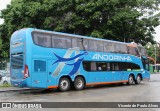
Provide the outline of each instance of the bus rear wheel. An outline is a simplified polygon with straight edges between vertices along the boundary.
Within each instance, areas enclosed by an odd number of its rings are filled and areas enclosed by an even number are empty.
[[[135,82],[133,75],[130,75],[128,79],[128,85],[132,85],[136,83]]]
[[[74,82],[74,87],[76,90],[80,90],[84,89],[85,83],[84,79],[81,77],[76,77],[75,81]]]
[[[135,83],[138,84],[140,84],[142,79],[140,75],[137,75]]]
[[[63,92],[66,91],[68,91],[70,88],[70,80],[66,77],[64,77],[60,79],[59,84],[59,90]]]

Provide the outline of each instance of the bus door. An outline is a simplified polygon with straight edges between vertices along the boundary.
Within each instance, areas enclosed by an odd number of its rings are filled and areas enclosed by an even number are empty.
[[[31,76],[32,78],[32,87],[42,88],[46,88],[47,82],[47,73],[48,75],[47,70],[47,61],[44,59],[34,59],[32,64],[33,64]]]
[[[60,73],[62,70],[64,66],[64,63],[60,62],[62,63],[53,63],[57,60],[53,59],[49,59],[51,60],[48,60],[48,67],[47,65],[48,71],[48,72],[47,76],[48,74],[47,79],[47,87],[51,87],[49,86],[53,87],[58,85],[58,83],[57,82],[59,81],[57,81]]]

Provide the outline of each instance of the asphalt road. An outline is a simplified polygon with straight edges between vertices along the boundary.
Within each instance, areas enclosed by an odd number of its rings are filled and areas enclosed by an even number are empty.
[[[60,92],[56,90],[45,91],[43,90],[31,90],[22,91],[24,90],[19,91],[15,91],[3,92],[0,93],[0,102],[160,102],[160,74],[152,74],[149,82],[146,81],[141,83],[140,85],[133,85],[129,86],[125,84],[121,85],[110,85],[94,87],[86,88],[85,90],[79,91],[72,90],[67,92]],[[155,108],[151,109],[147,108],[142,109],[144,108],[138,109],[140,108],[134,109],[135,108],[129,109],[128,108],[122,109],[117,109],[113,108],[113,109],[108,108],[106,109],[102,108],[86,109],[63,109],[59,108],[61,109],[46,109],[49,110],[54,110],[58,111],[65,110],[73,110],[80,111],[84,110],[101,111],[120,111],[118,110],[125,111],[123,110],[130,111],[160,111],[160,109]],[[22,110],[20,109],[16,109],[15,111]],[[38,111],[40,111],[37,109],[33,109]]]

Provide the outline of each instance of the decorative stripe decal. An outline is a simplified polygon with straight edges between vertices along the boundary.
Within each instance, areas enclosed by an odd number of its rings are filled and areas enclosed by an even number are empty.
[[[128,82],[128,80],[124,80],[122,81],[110,82],[101,82],[89,83],[85,85],[87,86],[91,86],[94,85],[92,86],[99,85],[112,84],[120,83],[127,82]]]
[[[48,86],[49,89],[56,88],[58,88],[58,86]]]

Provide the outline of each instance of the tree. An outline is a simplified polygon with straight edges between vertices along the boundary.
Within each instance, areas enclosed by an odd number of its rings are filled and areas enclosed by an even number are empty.
[[[153,34],[155,33],[154,28],[159,25],[159,19],[160,15],[158,14],[154,15],[154,11],[158,10],[158,6],[160,2],[159,0],[12,0],[11,5],[7,5],[7,9],[2,10],[1,17],[5,21],[3,25],[1,25],[1,33],[0,37],[2,41],[2,46],[6,48],[5,50],[9,51],[8,43],[9,39],[14,31],[26,27],[31,27],[49,30],[59,31],[64,32],[83,35],[97,37],[106,39],[122,41],[129,42],[134,41],[140,43],[144,45],[149,42],[154,43]],[[3,50],[5,49],[0,49]]]
[[[147,44],[146,46],[148,57],[152,58],[149,60],[151,60],[150,63],[155,64],[156,61],[156,64],[160,64],[160,43],[156,43],[158,44]]]

